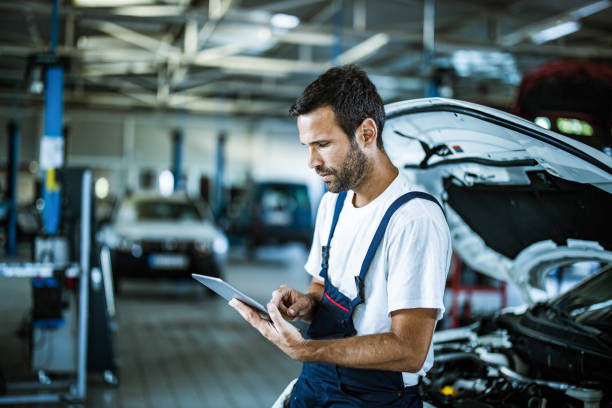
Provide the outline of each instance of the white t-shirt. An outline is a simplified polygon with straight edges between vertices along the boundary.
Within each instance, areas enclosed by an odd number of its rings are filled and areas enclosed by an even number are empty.
[[[443,213],[438,205],[428,200],[414,198],[400,207],[391,218],[365,279],[365,302],[359,305],[353,313],[353,322],[358,335],[364,335],[389,332],[391,328],[391,311],[414,308],[437,308],[437,320],[441,319],[444,312],[443,295],[452,252],[450,233]],[[351,300],[358,295],[354,277],[359,273],[368,248],[384,214],[395,199],[410,191],[420,191],[400,173],[385,191],[364,207],[355,208],[353,203],[354,191],[348,191],[331,243],[328,274],[330,282]],[[322,199],[317,216],[312,247],[305,268],[308,273],[319,278],[321,267],[321,246],[327,244],[335,205],[338,194],[326,193]],[[419,376],[424,376],[433,364],[433,348],[431,344],[424,365],[418,373],[403,373],[404,384],[408,386],[416,384]]]

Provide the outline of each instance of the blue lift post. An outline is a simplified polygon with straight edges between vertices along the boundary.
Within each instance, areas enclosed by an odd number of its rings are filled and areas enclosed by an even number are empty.
[[[62,122],[63,110],[63,67],[59,66],[52,66],[47,68],[46,76],[45,99],[44,126],[44,133],[43,138],[50,142],[48,143],[42,143],[41,148],[41,157],[48,154],[52,156],[54,152],[42,151],[46,149],[50,149],[54,150],[63,156]],[[52,163],[53,167],[45,169],[43,176],[43,184],[42,193],[44,204],[42,216],[45,232],[50,235],[56,235],[59,229],[61,196],[60,187],[55,177],[55,168],[62,165],[63,157],[61,157],[61,161]],[[57,145],[60,148],[54,149]],[[45,161],[41,159],[41,163]]]
[[[434,67],[433,67],[435,52],[435,0],[425,0],[424,6],[423,29],[423,72],[425,77],[427,78],[424,91],[424,97],[434,97],[439,96],[437,78],[435,78]]]
[[[44,169],[42,189],[42,196],[44,203],[42,215],[45,232],[50,235],[55,235],[59,232],[60,218],[61,192],[55,176],[55,168],[61,167],[63,163],[63,141],[62,134],[64,70],[60,64],[47,67],[46,71],[45,84],[44,125],[43,143],[41,143],[41,165]],[[54,0],[51,33],[51,54],[55,53],[57,45],[58,31],[58,0]],[[44,164],[49,161],[48,165]]]
[[[174,177],[174,191],[180,191],[184,190],[184,181],[182,177],[183,157],[184,136],[182,130],[177,128],[173,130],[172,134],[173,154],[172,172]]]
[[[343,30],[344,8],[344,0],[337,0],[335,5],[335,9],[333,17],[333,35],[332,56],[332,60],[334,65],[338,66],[340,63],[339,58],[343,51]]]
[[[222,216],[223,200],[223,186],[225,162],[225,148],[227,137],[226,131],[221,131],[218,135],[216,153],[216,168],[214,189],[215,189],[213,197],[214,201],[214,212],[216,218]]]
[[[9,135],[8,142],[8,198],[8,228],[6,252],[9,257],[15,256],[16,252],[17,228],[17,179],[19,151],[19,130],[17,120],[10,120],[7,127]]]

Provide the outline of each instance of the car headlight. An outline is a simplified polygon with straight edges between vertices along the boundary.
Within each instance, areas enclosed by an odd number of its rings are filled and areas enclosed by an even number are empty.
[[[223,255],[227,253],[229,246],[228,242],[226,238],[222,236],[221,236],[214,238],[213,245],[213,250],[216,254]]]
[[[199,252],[199,253],[208,254],[212,251],[212,246],[210,240],[199,240],[201,241],[196,241],[194,242],[194,246],[195,250]]]

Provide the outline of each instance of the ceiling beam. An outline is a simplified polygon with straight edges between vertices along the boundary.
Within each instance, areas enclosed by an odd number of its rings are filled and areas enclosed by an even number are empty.
[[[306,6],[313,4],[324,2],[324,0],[282,0],[259,5],[254,10],[263,10],[272,13],[277,13],[290,11],[294,9]]]
[[[95,22],[93,21],[88,24],[100,31],[105,33],[112,37],[148,50],[156,54],[158,54],[167,58],[173,58],[175,59],[181,55],[182,51],[178,48],[164,42],[158,39],[145,35],[111,22]]]
[[[314,26],[319,26],[331,19],[337,11],[339,6],[339,2],[343,0],[331,0],[329,4],[319,10],[308,22],[309,25]]]
[[[516,45],[524,40],[532,37],[543,30],[568,22],[576,22],[585,17],[599,12],[612,6],[612,0],[601,0],[589,3],[587,5],[564,12],[551,17],[523,27],[510,33],[503,35],[500,40],[501,46],[511,46]]]
[[[388,35],[383,33],[378,33],[342,53],[337,57],[341,64],[353,64],[358,62],[377,52],[381,48],[387,45],[390,39]]]
[[[191,96],[179,95],[170,95],[166,103],[153,102],[148,93],[131,92],[124,95],[111,93],[93,92],[79,96],[67,91],[64,100],[68,103],[88,104],[96,106],[118,106],[136,108],[142,108],[161,107],[199,112],[243,114],[250,115],[281,116],[286,116],[287,107],[285,102],[270,102],[247,99],[205,98],[195,98]]]

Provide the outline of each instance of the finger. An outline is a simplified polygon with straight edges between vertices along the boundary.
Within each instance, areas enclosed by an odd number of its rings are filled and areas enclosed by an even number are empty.
[[[284,307],[279,307],[279,309],[286,319],[291,320],[296,320],[298,316],[299,311],[303,306],[298,302],[303,298],[303,294],[288,286],[282,285],[281,287],[284,291],[285,296],[283,296],[283,300],[282,305]]]
[[[276,305],[272,303],[268,303],[267,306],[268,313],[274,325],[277,329],[288,323],[285,322],[280,312],[280,311]]]
[[[298,330],[292,325],[284,320],[280,312],[277,307],[273,304],[269,303],[267,306],[268,313],[270,316],[274,325],[274,327],[277,331],[282,337],[294,335]]]
[[[275,304],[282,314],[287,314],[287,307],[285,304],[285,298],[289,293],[289,288],[283,285],[272,293],[272,297],[270,301],[271,303]]]
[[[272,293],[272,299],[276,305],[278,302],[282,302],[284,301],[286,296],[290,293],[291,288],[285,285],[282,285]]]
[[[260,325],[263,320],[252,308],[235,298],[234,298],[229,301],[229,305],[239,312],[242,317],[252,325],[258,329]]]
[[[283,295],[280,288],[272,292],[272,296],[271,297],[270,302],[273,303],[279,307],[281,306],[282,300]]]
[[[309,298],[307,296],[303,296],[298,299],[288,310],[288,314],[289,314],[296,319],[303,317],[307,314],[311,306]]]

